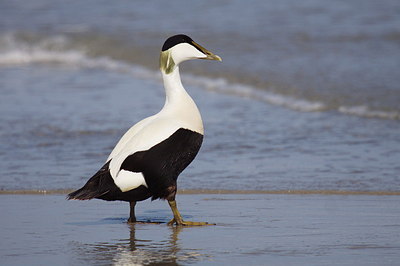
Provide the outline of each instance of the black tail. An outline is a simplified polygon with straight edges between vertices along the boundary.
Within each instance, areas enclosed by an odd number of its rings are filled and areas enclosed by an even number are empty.
[[[91,177],[83,187],[67,195],[67,199],[69,200],[73,199],[78,200],[89,200],[95,198],[100,198],[104,195],[108,193],[112,188],[110,182],[114,182],[110,174],[109,167],[109,162],[107,162],[96,174]]]

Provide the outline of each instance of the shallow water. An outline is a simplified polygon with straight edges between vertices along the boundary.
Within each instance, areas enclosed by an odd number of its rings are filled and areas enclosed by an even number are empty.
[[[107,2],[56,1],[36,0],[27,3],[22,1],[0,2],[0,33],[0,190],[49,190],[78,188],[100,167],[122,134],[137,121],[158,111],[164,103],[164,93],[157,68],[159,50],[166,36],[183,31],[224,59],[222,63],[198,61],[184,64],[181,69],[184,85],[200,107],[206,130],[205,142],[197,158],[179,179],[179,188],[191,189],[268,190],[400,191],[400,169],[399,76],[396,71],[399,67],[398,1],[385,0],[378,5],[373,1],[337,1],[333,3],[284,1],[277,4],[256,1],[250,6],[238,1],[196,3],[195,7],[176,1],[164,9],[160,8],[161,2],[121,2],[111,5]],[[166,17],[164,12],[179,15]]]
[[[45,264],[70,265],[84,264],[91,265],[148,265],[154,263],[169,263],[173,265],[244,265],[383,265],[396,265],[400,257],[399,218],[400,211],[397,196],[279,195],[230,195],[205,194],[201,195],[178,195],[178,203],[185,220],[192,220],[214,222],[217,226],[182,228],[170,227],[165,224],[172,214],[164,201],[145,201],[137,206],[137,215],[139,219],[163,222],[159,224],[143,224],[129,225],[125,222],[128,216],[128,204],[97,201],[82,202],[76,201],[65,201],[64,195],[0,195],[0,210],[6,215],[0,220],[2,240],[0,244],[0,257],[3,265],[41,265]]]
[[[281,106],[282,97],[286,107],[308,110],[335,110],[343,113],[371,117],[398,119],[400,98],[398,70],[400,66],[399,2],[395,0],[385,0],[378,3],[373,0],[343,0],[332,2],[313,0],[300,3],[294,0],[274,2],[254,1],[250,4],[235,0],[217,2],[209,0],[190,4],[182,0],[167,4],[162,1],[122,1],[111,4],[106,1],[64,1],[35,0],[28,3],[21,1],[3,1],[0,5],[1,14],[0,19],[0,65],[30,60],[30,55],[48,55],[52,52],[79,52],[94,57],[106,57],[157,69],[159,51],[163,41],[167,36],[181,32],[188,34],[222,56],[224,63],[223,67],[212,64],[203,65],[191,64],[192,72],[231,80],[236,83],[247,84],[269,94],[268,101]]]
[[[309,190],[353,190],[376,191],[399,191],[399,167],[398,162],[400,151],[400,123],[388,120],[370,120],[349,116],[336,116],[329,113],[303,113],[267,105],[261,101],[218,93],[193,85],[188,87],[203,114],[206,131],[205,142],[195,162],[187,169],[179,180],[180,188],[203,189]],[[95,69],[84,69],[69,67],[28,66],[3,68],[0,73],[4,102],[1,106],[1,137],[2,189],[36,189],[43,190],[77,188],[100,166],[124,131],[136,121],[158,111],[164,100],[164,91],[158,80],[138,78],[134,75]],[[382,132],[383,125],[392,127],[390,131]]]
[[[202,113],[206,131],[205,142],[196,160],[183,174],[179,181],[180,188],[203,189],[309,190],[353,190],[376,191],[399,191],[399,184],[400,125],[397,121],[383,120],[374,120],[328,113],[304,113],[268,105],[261,101],[210,91],[189,82],[189,91],[197,102]],[[2,190],[17,189],[69,189],[79,187],[102,164],[121,135],[135,122],[158,111],[164,100],[164,92],[156,74],[146,79],[130,73],[120,73],[94,68],[85,69],[61,66],[39,66],[3,68],[0,74],[3,92],[0,110],[3,115],[0,119],[1,141],[1,186]],[[383,133],[382,126],[391,129]]]

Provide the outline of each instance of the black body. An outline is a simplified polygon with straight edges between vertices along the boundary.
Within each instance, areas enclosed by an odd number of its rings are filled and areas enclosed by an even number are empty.
[[[85,200],[95,198],[106,200],[139,201],[152,197],[152,200],[160,198],[169,200],[174,199],[177,187],[176,182],[179,175],[193,160],[199,151],[203,138],[202,134],[186,129],[180,128],[168,138],[160,143],[145,151],[139,151],[127,157],[122,164],[120,169],[135,172],[142,172],[148,187],[142,186],[126,192],[122,192],[115,184],[110,172],[108,162],[92,177],[88,181],[82,188],[68,195],[68,199],[74,199]]]

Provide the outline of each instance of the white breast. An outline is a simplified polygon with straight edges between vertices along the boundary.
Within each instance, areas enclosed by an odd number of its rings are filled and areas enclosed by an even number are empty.
[[[185,96],[181,98],[181,104],[178,105],[166,104],[162,110],[157,114],[141,121],[128,130],[118,143],[107,160],[111,160],[110,165],[110,170],[111,176],[115,179],[118,175],[118,173],[123,162],[128,156],[140,151],[145,151],[158,144],[169,137],[179,129],[183,128],[192,130],[201,134],[204,134],[203,123],[199,112],[193,100],[187,94],[188,100]]]
[[[204,131],[203,125],[200,113],[194,101],[186,91],[182,85],[179,73],[179,68],[177,65],[172,72],[168,74],[162,72],[166,96],[165,104],[160,112],[141,121],[128,130],[118,143],[106,161],[111,160],[109,165],[110,173],[116,184],[118,184],[119,172],[122,164],[127,157],[139,151],[144,151],[149,149],[165,140],[181,128],[188,129],[199,133],[203,135]],[[143,182],[138,177],[137,182]],[[136,184],[136,181],[131,181]],[[120,181],[126,185],[125,182]]]

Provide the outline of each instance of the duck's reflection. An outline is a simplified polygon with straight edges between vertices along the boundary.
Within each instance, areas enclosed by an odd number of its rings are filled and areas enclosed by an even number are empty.
[[[140,233],[141,233],[144,225],[136,224],[129,224],[130,230],[129,249],[123,250],[119,250],[114,259],[115,259],[116,264],[120,264],[133,263],[143,265],[157,263],[167,263],[170,265],[178,265],[178,261],[181,262],[189,258],[188,254],[180,254],[181,249],[179,239],[179,235],[183,228],[181,227],[172,227],[163,225],[169,231],[169,235],[167,238],[158,240],[143,238]],[[146,229],[151,231],[151,228]]]
[[[198,261],[207,257],[197,250],[183,247],[183,244],[179,236],[182,231],[191,229],[189,228],[177,227],[168,226],[164,224],[159,225],[139,224],[128,224],[129,231],[129,239],[124,239],[116,240],[106,243],[101,243],[87,244],[79,247],[81,260],[90,261],[95,264],[132,265],[164,264],[173,265]]]

